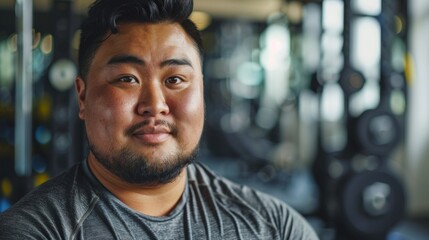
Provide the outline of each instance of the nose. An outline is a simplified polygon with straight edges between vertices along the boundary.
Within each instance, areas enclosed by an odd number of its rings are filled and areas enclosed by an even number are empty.
[[[152,83],[145,86],[143,86],[143,90],[141,92],[137,108],[137,114],[144,116],[156,116],[160,114],[164,115],[169,113],[169,109],[168,105],[166,101],[165,95],[163,90],[161,84]]]

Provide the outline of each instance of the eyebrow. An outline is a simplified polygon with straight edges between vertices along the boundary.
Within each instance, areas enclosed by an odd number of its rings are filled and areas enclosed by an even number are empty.
[[[178,59],[174,58],[172,59],[168,59],[164,61],[161,63],[161,67],[168,66],[188,66],[192,68],[193,68],[192,64],[191,63],[188,59],[184,58],[180,58]]]
[[[124,64],[128,63],[132,64],[145,65],[145,61],[144,60],[132,55],[118,55],[113,57],[109,60],[107,64],[110,65]],[[191,63],[188,59],[184,58],[173,58],[162,61],[160,65],[161,67],[170,66],[188,66],[192,68],[193,68],[192,64]]]

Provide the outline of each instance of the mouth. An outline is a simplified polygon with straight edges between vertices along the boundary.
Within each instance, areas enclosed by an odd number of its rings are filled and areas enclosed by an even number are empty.
[[[146,143],[151,144],[158,144],[166,141],[171,135],[171,131],[168,129],[164,127],[152,126],[146,126],[144,127],[139,129],[134,132],[133,132],[132,136]]]
[[[172,136],[174,135],[175,130],[175,126],[165,121],[144,121],[132,126],[126,131],[126,135],[130,136],[146,144],[154,145],[162,143],[168,140]]]

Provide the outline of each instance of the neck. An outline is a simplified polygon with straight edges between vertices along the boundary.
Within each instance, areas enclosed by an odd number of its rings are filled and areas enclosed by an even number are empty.
[[[101,183],[105,187],[114,195],[126,205],[135,210],[146,215],[153,216],[166,216],[171,212],[179,201],[184,191],[186,183],[186,168],[184,168],[178,177],[173,181],[169,183],[156,185],[147,186],[138,184],[131,184],[124,181],[106,169],[103,165],[98,162],[91,153],[88,158],[88,164],[90,169],[94,175]]]

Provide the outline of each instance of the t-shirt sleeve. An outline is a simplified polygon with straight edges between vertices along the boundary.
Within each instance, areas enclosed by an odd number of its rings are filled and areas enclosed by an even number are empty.
[[[297,239],[308,240],[319,239],[314,230],[306,220],[297,212],[292,208],[288,206],[283,206],[282,214],[278,214],[280,235],[282,236],[282,239],[290,239],[299,240]]]
[[[306,240],[315,240],[319,239],[314,230],[305,218],[289,205],[282,201],[267,194],[244,187],[243,192],[247,199],[250,199],[250,205],[254,207],[266,220],[274,224],[278,231],[281,239]]]
[[[19,221],[21,220],[10,216],[9,214],[0,215],[0,239],[4,240],[29,239],[27,240],[36,239],[48,239],[41,234],[37,228],[35,228],[33,224],[26,224],[26,221]]]
[[[87,208],[89,200],[91,196],[88,194],[80,194],[75,191],[76,180],[81,175],[78,175],[77,168],[73,168],[68,172],[53,179],[33,190],[4,212],[0,214],[0,239],[68,239],[83,213]]]

